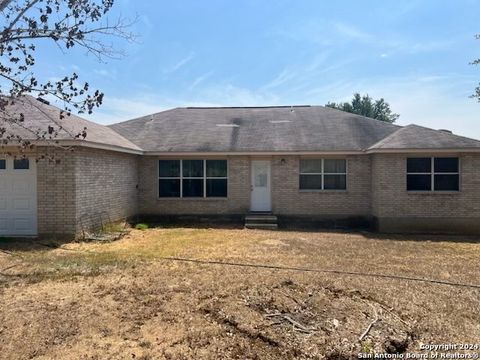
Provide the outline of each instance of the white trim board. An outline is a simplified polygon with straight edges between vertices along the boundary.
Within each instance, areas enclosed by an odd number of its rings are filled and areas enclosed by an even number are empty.
[[[115,145],[104,144],[82,140],[52,140],[51,144],[44,141],[32,141],[32,144],[41,147],[76,146],[121,152],[140,155],[153,156],[276,156],[299,155],[314,155],[318,156],[339,155],[355,155],[383,153],[476,153],[480,153],[480,148],[435,148],[403,149],[378,149],[354,150],[332,151],[228,151],[196,152],[192,151],[184,152],[174,151],[170,152],[166,151],[146,151],[138,149],[133,149]],[[5,147],[18,147],[18,144],[4,144]]]

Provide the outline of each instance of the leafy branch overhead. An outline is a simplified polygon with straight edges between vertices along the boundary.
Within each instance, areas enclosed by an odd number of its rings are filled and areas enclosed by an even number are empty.
[[[368,95],[361,96],[359,93],[355,93],[351,102],[336,103],[334,102],[325,104],[329,107],[348,112],[372,118],[389,123],[394,123],[398,119],[400,115],[392,112],[388,103],[382,98],[378,100],[374,100]]]
[[[1,29],[0,34],[0,137],[5,139],[6,127],[2,125],[6,122],[20,124],[24,121],[24,115],[17,112],[13,114],[8,111],[23,95],[30,94],[40,98],[51,98],[59,100],[63,103],[63,110],[60,114],[61,118],[74,110],[79,113],[92,113],[94,109],[102,104],[104,94],[98,90],[92,90],[88,82],[80,82],[79,75],[75,72],[61,76],[58,80],[41,80],[36,72],[35,64],[40,61],[38,49],[47,41],[54,43],[63,54],[74,47],[82,49],[102,62],[108,59],[121,58],[124,54],[108,42],[113,37],[134,41],[136,36],[127,30],[134,22],[119,18],[111,24],[106,17],[114,4],[114,0],[0,0]],[[55,132],[47,131],[53,135]]]
[[[475,89],[475,91],[472,97],[477,98],[480,103],[480,82],[479,84]],[[480,65],[480,59],[477,59],[472,62],[473,65]],[[478,34],[474,37],[479,40],[480,40],[480,34]]]

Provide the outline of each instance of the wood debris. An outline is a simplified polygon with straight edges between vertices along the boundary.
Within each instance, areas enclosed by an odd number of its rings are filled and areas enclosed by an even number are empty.
[[[268,318],[277,318],[277,320],[284,320],[292,325],[294,330],[310,334],[318,330],[314,327],[310,327],[306,326],[295,320],[289,315],[291,314],[281,313],[273,313],[271,314],[266,314],[265,317]],[[280,323],[279,321],[275,324]]]
[[[362,341],[368,334],[372,328],[374,324],[378,322],[379,320],[378,314],[375,308],[372,304],[369,304],[372,308],[374,312],[375,316],[374,320],[370,323],[364,332],[360,335],[359,340],[360,341]]]

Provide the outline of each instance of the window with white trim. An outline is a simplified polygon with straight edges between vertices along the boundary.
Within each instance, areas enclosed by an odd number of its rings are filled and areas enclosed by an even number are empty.
[[[22,159],[14,159],[14,170],[28,170],[29,168],[29,159],[24,158]]]
[[[192,160],[159,160],[159,197],[166,198],[193,198],[216,197],[227,197],[228,177],[227,164],[227,160],[200,160],[194,159]]]
[[[299,186],[300,190],[346,190],[346,177],[347,173],[346,166],[346,159],[300,159],[300,173]]]
[[[0,170],[5,170],[6,168],[6,160],[4,159],[0,159]]]
[[[407,191],[459,191],[459,161],[458,157],[412,157],[407,159]]]

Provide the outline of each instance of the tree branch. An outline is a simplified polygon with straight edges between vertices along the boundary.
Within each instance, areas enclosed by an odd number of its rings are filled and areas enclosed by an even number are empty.
[[[3,34],[8,34],[13,28],[18,21],[24,16],[26,12],[30,10],[39,0],[32,0],[31,2],[26,4],[22,11],[20,11],[13,21],[10,24],[7,28],[2,31]]]
[[[2,17],[0,31],[0,91],[0,145],[6,141],[19,142],[24,149],[31,145],[30,141],[15,135],[8,124],[16,124],[21,128],[25,128],[24,116],[18,107],[10,108],[14,103],[25,94],[34,94],[39,97],[51,97],[63,103],[63,108],[60,112],[60,120],[74,109],[79,113],[86,112],[90,113],[103,102],[103,93],[97,90],[91,91],[89,83],[79,84],[77,73],[62,77],[57,81],[49,80],[41,81],[37,78],[34,66],[37,60],[37,46],[47,41],[53,42],[62,52],[66,52],[74,46],[83,49],[92,54],[101,62],[104,58],[117,59],[124,56],[124,52],[116,50],[112,43],[103,41],[111,37],[121,38],[133,43],[135,35],[127,30],[138,20],[138,16],[131,22],[121,17],[111,24],[106,17],[116,0],[0,0],[0,17]],[[59,134],[49,126],[45,131],[33,129],[34,137],[45,140]],[[67,133],[74,138],[85,136],[85,130],[78,134]],[[53,121],[53,127],[61,128],[61,122]],[[31,128],[28,133],[22,130],[22,134],[32,134]],[[9,114],[13,110],[16,114]]]
[[[13,0],[0,0],[0,11],[3,11],[12,1]]]

